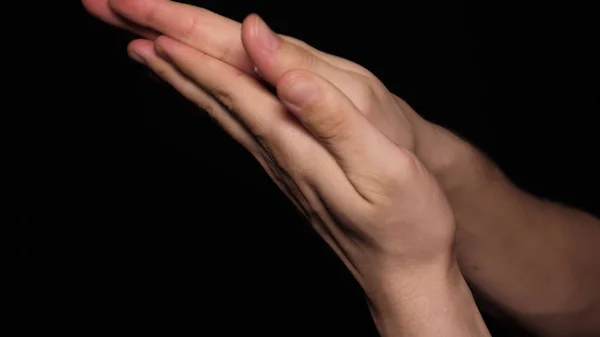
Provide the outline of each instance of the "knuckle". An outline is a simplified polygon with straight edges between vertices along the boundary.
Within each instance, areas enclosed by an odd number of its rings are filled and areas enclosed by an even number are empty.
[[[289,153],[285,151],[280,151],[280,149],[275,146],[275,142],[272,141],[270,137],[265,137],[265,134],[257,135],[255,131],[253,134],[260,146],[262,151],[270,166],[277,174],[282,182],[289,181],[294,181],[294,178],[299,176],[300,174],[296,169],[296,164],[294,166]]]
[[[331,104],[325,100],[322,99],[317,102],[311,103],[310,107],[307,107],[304,116],[305,122],[309,127],[314,129],[313,134],[322,141],[337,140],[349,137],[350,129],[348,125],[348,120],[346,119],[344,114],[340,113],[336,110],[332,110]]]
[[[349,66],[353,68],[351,69],[359,75],[364,77],[365,79],[378,81],[378,79],[372,72],[360,65],[354,62],[350,61],[347,62],[349,62]]]
[[[184,29],[182,30],[181,35],[182,42],[187,43],[189,43],[192,39],[195,34],[199,24],[200,19],[199,15],[193,15],[189,20]]]
[[[387,174],[390,184],[402,186],[414,181],[422,174],[423,168],[421,163],[416,156],[406,149],[400,148],[392,163],[391,168]]]
[[[163,67],[155,67],[153,70],[157,76],[163,79],[164,80],[168,79],[168,70]]]
[[[220,87],[213,87],[210,91],[215,98],[226,108],[231,111],[236,112],[236,101],[231,91]]]
[[[291,36],[280,34],[280,37],[284,40],[288,42],[296,45],[299,47],[306,49],[312,48],[310,45],[303,41],[298,39]]]
[[[313,69],[316,61],[315,56],[308,52],[298,47],[296,47],[295,49],[294,47],[296,54],[297,52],[297,64],[298,68],[305,69]]]
[[[337,140],[344,139],[349,137],[349,130],[346,120],[340,117],[336,116],[328,116],[323,118],[318,122],[323,131],[321,136],[322,140]]]
[[[366,116],[373,114],[375,111],[379,101],[379,95],[380,97],[379,89],[373,81],[366,79],[362,79],[357,82],[357,98],[355,104],[359,110]]]
[[[307,174],[305,171],[306,165],[302,165],[306,160],[310,160],[314,155],[314,151],[309,151],[305,146],[299,145],[290,146],[289,141],[289,133],[279,128],[264,128],[260,130],[253,130],[253,135],[263,150],[268,156],[272,165],[278,170],[283,177],[290,181],[296,181],[303,180]]]
[[[174,81],[173,77],[169,69],[162,64],[158,63],[154,63],[151,67],[152,70],[156,76],[173,86],[175,84]]]
[[[385,89],[382,85],[378,80],[369,79],[365,79],[364,81],[366,86],[366,92],[367,98],[366,96],[367,101],[371,103],[378,102],[380,101],[381,97],[385,91]]]
[[[162,3],[160,2],[154,2],[149,9],[146,15],[146,20],[151,23],[154,24],[159,22],[160,20],[161,9]]]
[[[278,150],[278,143],[276,137],[276,133],[269,128],[264,126],[256,125],[248,125],[247,129],[251,136],[256,142],[265,152],[274,163],[279,163],[274,159],[282,157]]]
[[[263,148],[269,153],[271,153],[270,149],[271,147],[271,142],[264,132],[262,130],[258,130],[254,128],[250,130],[252,136],[257,142]]]
[[[211,102],[207,99],[197,99],[195,102],[198,107],[207,113],[208,116],[214,121],[218,121],[217,115],[219,111],[218,112],[218,108],[214,102]]]

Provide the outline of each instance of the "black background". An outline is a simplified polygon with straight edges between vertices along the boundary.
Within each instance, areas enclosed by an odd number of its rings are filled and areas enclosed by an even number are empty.
[[[163,328],[203,335],[255,335],[376,336],[362,293],[345,268],[291,206],[254,160],[201,112],[128,58],[125,49],[129,36],[90,17],[76,0],[60,2],[33,3],[18,13],[25,24],[7,34],[5,54],[17,63],[5,62],[5,73],[16,72],[6,99],[4,117],[11,117],[6,129],[6,190],[9,202],[3,216],[8,240],[5,267],[10,310],[22,328],[71,329],[82,324],[92,330],[119,326],[148,332]],[[356,61],[375,73],[394,92],[408,101],[421,115],[450,128],[480,148],[520,186],[540,196],[599,213],[597,146],[597,61],[592,57],[596,42],[591,27],[596,17],[591,1],[550,4],[546,2],[418,1],[251,1],[215,0],[192,2],[240,21],[251,12],[259,13],[277,32],[295,36],[322,50]],[[504,335],[501,324],[489,320],[496,336]]]

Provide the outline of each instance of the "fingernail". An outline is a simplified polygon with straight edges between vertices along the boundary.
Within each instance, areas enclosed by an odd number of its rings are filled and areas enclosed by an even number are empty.
[[[287,85],[282,93],[282,100],[294,109],[299,109],[314,100],[315,100],[318,94],[318,87],[311,81],[305,78],[300,77],[293,80]]]
[[[139,63],[144,64],[145,62],[143,58],[140,55],[133,51],[129,51],[129,53],[128,53],[130,58]]]
[[[276,47],[278,42],[278,37],[258,15],[256,18],[255,33],[265,48],[270,51],[274,51]]]

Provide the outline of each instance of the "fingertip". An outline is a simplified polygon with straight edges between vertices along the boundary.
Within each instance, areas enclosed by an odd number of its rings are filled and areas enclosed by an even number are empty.
[[[277,93],[280,98],[293,112],[297,112],[319,100],[320,96],[321,88],[319,81],[317,81],[313,75],[306,71],[300,70],[292,70],[283,74],[277,84]]]
[[[161,35],[157,37],[154,42],[156,48],[157,47],[162,48],[163,45],[164,47],[164,44],[168,44],[169,42],[169,37],[168,37],[164,35]]]
[[[280,38],[267,24],[258,14],[250,14],[242,21],[242,44],[253,62],[260,68],[268,67],[273,61],[273,57],[281,42]]]
[[[260,19],[259,15],[255,13],[250,13],[242,22],[242,41],[246,40],[248,41],[253,38],[256,34],[256,22]]]
[[[250,14],[246,16],[244,20],[242,21],[242,25],[246,25],[250,24],[258,18],[260,16],[256,13],[250,13]]]
[[[166,51],[173,50],[174,47],[175,48],[179,47],[179,43],[175,40],[167,36],[163,35],[160,35],[154,42],[154,51],[159,55],[163,57],[167,57],[168,52]]]
[[[241,31],[241,36],[242,44],[248,53],[253,53],[254,49],[255,51],[254,45],[254,41],[256,41],[257,34],[256,23],[259,17],[256,13],[252,13],[247,16],[242,22]]]
[[[82,4],[85,10],[90,14],[97,18],[114,25],[119,25],[119,21],[118,19],[109,6],[108,0],[82,0]]]
[[[148,39],[154,39],[159,34],[149,29],[135,24],[121,16],[114,10],[112,8],[108,0],[82,0],[82,3],[85,10],[93,16],[113,26],[124,29]]]
[[[154,52],[153,42],[149,40],[143,39],[137,39],[130,42],[127,47],[127,51],[130,57],[139,62],[143,62],[144,59],[152,55]]]
[[[97,15],[101,8],[101,2],[97,0],[83,0],[81,1],[83,6],[90,14]],[[100,3],[100,7],[99,5]]]

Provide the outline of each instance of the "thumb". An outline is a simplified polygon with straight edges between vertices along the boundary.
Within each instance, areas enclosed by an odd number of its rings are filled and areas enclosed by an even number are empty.
[[[263,20],[257,14],[251,14],[243,21],[242,28],[242,42],[247,53],[262,78],[274,86],[283,74],[293,69],[302,69],[309,70],[331,79],[346,79],[345,72],[325,61],[310,51],[300,46],[285,39],[273,32]]]
[[[333,84],[322,77],[306,70],[294,70],[284,74],[277,84],[277,92],[281,100],[318,142],[330,152],[356,188],[361,189],[359,185],[371,190],[373,186],[373,181],[368,181],[372,178],[379,178],[388,176],[392,172],[385,172],[390,166],[393,157],[401,157],[397,152],[389,152],[400,150],[372,126],[348,98]]]

